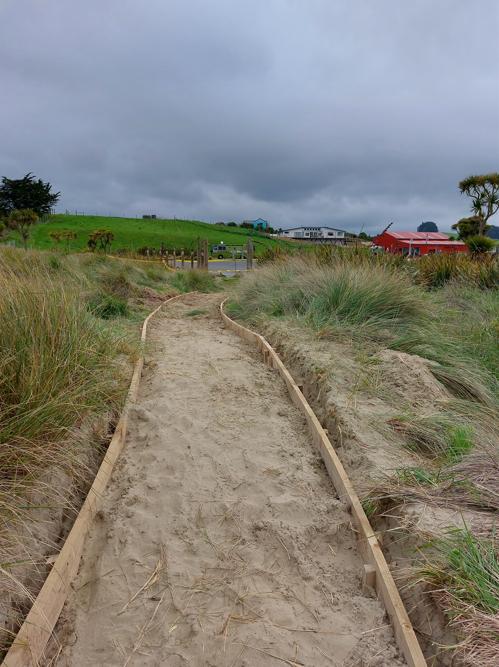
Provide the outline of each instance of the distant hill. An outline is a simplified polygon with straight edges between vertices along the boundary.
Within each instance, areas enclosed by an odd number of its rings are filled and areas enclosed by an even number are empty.
[[[39,249],[48,249],[56,247],[54,240],[50,237],[50,233],[64,229],[74,231],[78,236],[69,242],[69,251],[85,251],[90,233],[99,229],[109,229],[114,235],[111,252],[122,250],[134,252],[143,247],[160,248],[162,242],[167,249],[194,250],[197,246],[197,239],[207,239],[210,244],[245,245],[250,237],[253,241],[256,256],[268,247],[289,246],[290,242],[269,238],[251,229],[238,228],[187,220],[119,218],[115,217],[57,214],[50,217],[48,222],[33,226],[29,246]],[[12,233],[7,239],[16,237]],[[60,247],[66,247],[64,242]]]
[[[499,226],[496,226],[492,225],[490,229],[487,231],[486,235],[491,238],[495,240],[499,240]]]
[[[417,229],[418,232],[439,232],[438,227],[435,222],[429,221],[425,221],[420,224]]]

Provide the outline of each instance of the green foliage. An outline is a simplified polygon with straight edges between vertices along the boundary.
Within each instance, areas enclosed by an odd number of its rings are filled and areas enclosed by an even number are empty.
[[[118,339],[111,329],[103,328],[88,311],[75,284],[61,277],[55,278],[40,261],[13,263],[8,253],[0,253],[0,413],[0,475],[3,479],[18,480],[54,460],[51,455],[60,448],[71,427],[86,415],[106,410],[123,396],[124,385],[118,380],[122,377],[113,361],[120,348]],[[11,502],[9,487],[3,483],[0,489],[0,511]]]
[[[486,236],[477,235],[475,236],[468,236],[465,241],[472,254],[476,256],[489,251],[493,249],[495,245],[494,241]]]
[[[398,469],[396,472],[397,479],[404,484],[413,485],[432,486],[436,486],[440,480],[440,477],[438,473],[429,472],[422,468],[418,467],[405,467],[407,468]]]
[[[9,228],[19,233],[23,242],[25,249],[27,248],[27,244],[30,234],[31,227],[38,222],[38,215],[32,209],[20,209],[18,210],[13,210],[7,219],[7,223]]]
[[[189,311],[184,315],[187,317],[195,317],[206,314],[208,310],[204,309],[194,309],[190,311]]]
[[[472,175],[462,180],[459,184],[459,189],[461,193],[470,197],[472,201],[471,209],[475,216],[479,217],[479,224],[478,235],[483,236],[486,230],[486,225],[489,218],[496,213],[499,208],[499,174],[498,172],[481,175]]]
[[[440,590],[444,589],[451,599],[456,615],[470,605],[486,614],[497,614],[499,610],[499,559],[495,539],[482,539],[473,535],[467,528],[451,530],[444,538],[434,540],[425,546],[430,552],[427,564],[421,568],[421,575],[433,587]]]
[[[215,281],[215,277],[207,271],[197,270],[188,270],[184,271],[179,271],[175,272],[169,280],[170,284],[181,292],[189,292],[193,291],[206,292],[212,292],[217,291],[218,288]]]
[[[431,289],[440,288],[450,282],[457,282],[465,285],[478,287],[483,289],[496,288],[499,284],[499,263],[495,257],[489,256],[481,257],[480,262],[466,254],[454,254],[440,253],[442,254],[425,255],[412,264],[412,268],[415,282]]]
[[[480,217],[476,216],[470,216],[472,217],[463,218],[453,225],[452,224],[452,229],[458,230],[458,238],[464,240],[471,236],[479,235],[481,226],[484,233],[489,229],[490,229],[490,225],[482,225],[482,221]]]
[[[101,292],[93,295],[90,299],[88,303],[89,310],[96,316],[105,320],[113,319],[117,317],[126,317],[129,313],[129,308],[125,299],[107,293]]]
[[[9,179],[3,176],[0,188],[0,215],[9,215],[13,210],[28,209],[33,210],[39,218],[49,214],[51,210],[56,204],[60,196],[60,193],[52,193],[50,183],[44,182],[40,179],[36,180],[32,174],[28,173],[21,179]]]
[[[469,426],[456,426],[448,433],[448,442],[447,457],[452,463],[461,461],[464,455],[471,451],[473,447],[472,430]]]

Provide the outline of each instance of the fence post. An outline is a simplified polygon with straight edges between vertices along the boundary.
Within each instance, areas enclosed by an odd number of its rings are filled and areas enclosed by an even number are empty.
[[[194,255],[195,255],[194,251],[192,251],[190,257],[190,264],[192,270],[194,267]]]
[[[173,252],[173,268],[177,269],[176,268],[176,250],[174,247]]]
[[[202,250],[201,241],[199,237],[198,236],[197,243],[197,255],[196,268],[198,269],[202,268]]]
[[[184,250],[182,247],[180,255],[181,259],[181,268],[183,271],[184,267]]]
[[[204,264],[203,268],[208,271],[208,259],[209,255],[208,254],[208,240],[204,238],[203,243],[203,256]]]
[[[251,239],[249,239],[247,243],[247,270],[251,270],[253,267],[253,244]]]

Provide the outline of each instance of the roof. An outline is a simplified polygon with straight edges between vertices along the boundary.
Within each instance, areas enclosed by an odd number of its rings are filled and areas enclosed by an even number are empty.
[[[386,235],[391,236],[399,240],[426,241],[449,241],[448,235],[438,232],[423,232],[403,231],[397,232],[389,230],[389,231],[384,232]]]
[[[319,225],[315,226],[302,226],[291,228],[285,229],[283,230],[284,232],[297,230],[302,229],[307,230],[326,229],[348,233],[344,230],[340,229],[322,225]]]

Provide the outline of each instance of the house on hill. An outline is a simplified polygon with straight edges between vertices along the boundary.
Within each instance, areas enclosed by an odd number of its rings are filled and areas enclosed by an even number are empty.
[[[438,253],[446,253],[467,252],[468,248],[464,242],[449,239],[447,235],[437,232],[420,232],[404,231],[398,232],[386,230],[372,240],[376,246],[383,248],[386,252],[397,253],[410,256],[415,256]]]
[[[346,231],[326,226],[320,227],[306,227],[304,226],[283,230],[281,235],[285,238],[323,243],[330,243],[345,244],[348,234]]]
[[[245,220],[243,221],[243,225],[248,226],[252,226],[255,230],[264,231],[268,229],[269,228],[269,224],[267,220],[260,218],[258,218],[254,220]]]

